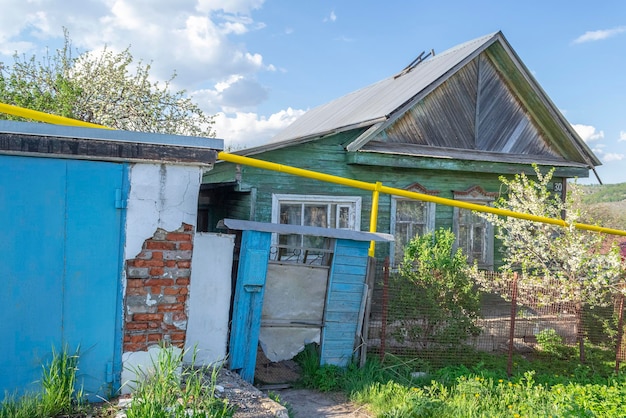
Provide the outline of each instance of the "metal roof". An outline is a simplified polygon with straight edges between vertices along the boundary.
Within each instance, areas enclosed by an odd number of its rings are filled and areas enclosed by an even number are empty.
[[[116,142],[121,142],[176,146],[182,147],[207,148],[217,150],[222,150],[224,141],[221,139],[178,135],[117,130],[57,125],[45,123],[24,122],[4,120],[0,120],[0,133],[9,133],[13,134],[43,136],[62,138],[74,138],[98,140],[104,140]]]
[[[468,41],[422,61],[402,72],[308,111],[289,126],[275,136],[266,144],[233,152],[242,155],[253,155],[320,138],[325,136],[357,129],[364,129],[362,133],[347,146],[347,151],[352,152],[360,150],[381,130],[386,127],[439,86],[460,69],[495,43],[500,44],[522,79],[526,80],[530,89],[546,109],[548,116],[553,119],[590,167],[602,164],[571,126],[543,90],[506,40],[503,34],[499,31]]]
[[[469,41],[438,54],[421,62],[409,71],[402,74],[395,75],[308,111],[292,124],[272,138],[268,146],[279,142],[310,137],[316,137],[360,127],[366,127],[386,120],[391,114],[450,71],[469,58],[483,50],[502,35],[497,32]]]

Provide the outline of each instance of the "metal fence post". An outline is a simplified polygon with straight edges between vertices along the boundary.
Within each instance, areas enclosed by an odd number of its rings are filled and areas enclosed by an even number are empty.
[[[508,353],[507,370],[507,375],[510,377],[512,374],[512,358],[514,346],[515,326],[515,322],[517,311],[517,287],[518,273],[514,271],[513,276],[513,280],[511,284],[511,313],[510,318],[509,341]]]

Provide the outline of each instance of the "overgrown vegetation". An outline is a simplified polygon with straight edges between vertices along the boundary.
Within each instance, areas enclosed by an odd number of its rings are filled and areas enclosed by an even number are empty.
[[[533,165],[535,172],[533,178],[520,173],[511,179],[500,177],[505,193],[493,204],[499,208],[554,219],[562,219],[567,223],[567,227],[510,217],[501,217],[493,214],[479,213],[496,227],[496,236],[502,245],[503,253],[501,270],[508,273],[519,272],[518,287],[518,303],[524,305],[546,306],[551,304],[572,303],[575,307],[577,326],[580,361],[585,362],[583,323],[583,313],[586,309],[604,305],[610,300],[609,295],[616,289],[621,288],[622,265],[619,250],[615,244],[606,249],[605,236],[576,228],[575,224],[580,223],[585,214],[580,204],[582,191],[574,184],[570,184],[567,196],[563,197],[553,192],[551,187],[554,168],[543,174],[537,165]],[[483,289],[501,293],[505,300],[510,295],[501,291],[507,287],[501,280],[508,280],[507,276],[490,277],[481,275],[476,269],[474,276]]]
[[[183,366],[183,358],[184,352],[177,352],[171,347],[162,347],[157,358],[149,370],[136,370],[137,380],[132,383],[133,389],[133,399],[130,406],[126,412],[127,418],[143,418],[147,417],[162,418],[228,417],[233,415],[234,411],[227,401],[215,397],[215,386],[218,370],[212,369],[210,378],[207,382],[205,370],[194,367],[193,363]]]
[[[626,415],[626,377],[614,375],[612,368],[612,351],[589,345],[588,350],[590,361],[586,364],[572,365],[572,360],[540,355],[531,360],[515,355],[515,373],[509,378],[506,374],[506,356],[467,351],[466,361],[433,369],[425,359],[408,359],[387,355],[382,363],[370,357],[362,369],[352,365],[345,369],[329,366],[314,366],[315,347],[307,347],[306,353],[298,356],[298,361],[306,360],[308,367],[303,367],[302,384],[325,391],[334,390],[345,392],[352,401],[363,405],[377,417],[546,417],[617,417]],[[547,330],[540,338],[547,349],[565,352],[569,347],[558,341],[557,337]]]
[[[409,342],[424,350],[433,349],[438,350],[456,347],[473,335],[477,335],[480,331],[476,324],[480,310],[480,297],[468,273],[467,260],[460,249],[454,250],[455,237],[451,230],[442,228],[415,238],[408,243],[405,249],[405,255],[399,273],[391,276],[389,286],[395,289],[398,296],[390,301],[393,318],[403,325],[397,329],[396,341]]]
[[[60,353],[53,347],[51,360],[42,366],[41,393],[27,393],[19,398],[15,395],[6,396],[0,407],[0,418],[27,418],[50,417],[79,412],[87,408],[84,399],[82,389],[76,389],[76,377],[78,370],[79,350],[72,354],[66,346]]]
[[[127,418],[214,418],[231,417],[234,413],[234,408],[228,402],[215,396],[217,374],[219,370],[214,368],[209,370],[195,367],[193,359],[190,365],[183,365],[184,352],[169,347],[162,347],[157,358],[147,370],[136,369],[137,380],[130,382],[133,389],[133,396],[129,408],[125,411]],[[41,383],[42,389],[41,393],[27,393],[20,397],[7,395],[0,405],[0,418],[38,418],[61,417],[104,417],[115,416],[115,407],[97,408],[86,402],[82,389],[76,389],[79,357],[78,350],[71,355],[66,348],[61,352],[53,351],[52,360],[43,366]]]

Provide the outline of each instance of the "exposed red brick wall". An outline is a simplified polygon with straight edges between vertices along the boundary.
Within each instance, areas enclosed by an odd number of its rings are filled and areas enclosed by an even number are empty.
[[[152,238],[145,240],[142,250],[135,258],[126,261],[126,291],[124,309],[124,331],[123,352],[146,351],[149,346],[165,341],[184,349],[187,323],[187,302],[189,289],[194,231],[193,225],[183,224],[178,230],[169,232],[161,229],[157,230]]]

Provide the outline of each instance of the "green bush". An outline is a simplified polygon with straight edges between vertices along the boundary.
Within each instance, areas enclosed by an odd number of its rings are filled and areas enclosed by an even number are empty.
[[[403,325],[395,330],[394,338],[400,342],[411,342],[423,350],[433,348],[437,350],[446,349],[458,350],[467,339],[480,333],[480,329],[476,324],[480,310],[480,297],[469,275],[469,267],[466,258],[460,249],[454,251],[455,235],[448,229],[441,228],[433,232],[413,238],[406,247],[404,259],[399,274],[390,277],[389,287],[396,293],[390,302],[389,316],[391,320],[397,321]]]

